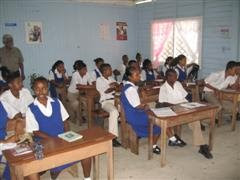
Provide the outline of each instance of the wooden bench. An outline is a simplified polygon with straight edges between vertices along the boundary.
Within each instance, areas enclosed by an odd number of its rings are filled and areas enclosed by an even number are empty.
[[[131,152],[137,155],[139,154],[139,139],[137,135],[133,129],[130,124],[128,124],[125,118],[125,113],[122,105],[120,102],[120,111],[121,129],[121,141],[122,145],[125,149],[130,148]]]

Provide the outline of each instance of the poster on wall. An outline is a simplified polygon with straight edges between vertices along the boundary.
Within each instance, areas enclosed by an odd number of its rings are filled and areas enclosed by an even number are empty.
[[[26,38],[26,43],[29,44],[37,44],[42,43],[42,22],[36,22],[30,21],[32,22],[25,22],[25,26]]]
[[[101,24],[100,25],[100,39],[104,40],[108,40],[110,36],[110,34],[109,25],[104,23],[103,23]]]
[[[127,23],[125,22],[117,22],[116,25],[116,36],[117,40],[127,40]]]

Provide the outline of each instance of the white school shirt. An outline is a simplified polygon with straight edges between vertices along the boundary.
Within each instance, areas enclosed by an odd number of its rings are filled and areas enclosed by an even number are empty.
[[[72,77],[69,88],[68,87],[68,92],[72,93],[76,93],[80,91],[77,88],[77,84],[86,85],[89,83],[90,85],[92,84],[92,80],[89,75],[88,73],[82,77],[80,75],[78,71],[75,71],[72,75]]]
[[[92,81],[96,81],[97,80],[97,76],[95,70],[100,74],[100,77],[102,75],[99,69],[96,67],[92,72],[91,76],[92,80]]]
[[[36,120],[34,115],[31,111],[30,107],[28,107],[26,114],[26,132],[32,133],[33,131],[37,131],[39,130],[39,126],[37,120]],[[54,101],[51,97],[48,97],[47,104],[47,106],[45,106],[38,101],[36,97],[33,103],[35,104],[33,105],[37,105],[40,110],[45,116],[49,117],[51,116],[53,111],[52,107],[51,102],[55,102]],[[69,115],[60,100],[57,101],[60,103],[60,109],[62,120],[62,121],[66,121],[64,120],[68,119]]]
[[[132,86],[130,87],[124,92],[128,101],[134,108],[140,105],[141,104],[140,99],[138,92],[138,86],[137,86],[131,82],[127,81],[126,82],[125,84],[131,84]]]
[[[22,88],[19,92],[19,98],[17,98],[12,94],[10,90],[8,90],[2,93],[0,97],[0,100],[3,101],[7,102],[7,103],[19,113],[19,112],[24,115],[26,112],[28,107],[34,100],[29,90],[25,88]],[[8,112],[8,109],[5,110]]]
[[[107,79],[102,76],[98,78],[96,82],[96,88],[100,94],[100,102],[103,102],[105,100],[114,98],[114,95],[112,95],[116,92],[114,91],[113,91],[109,93],[105,93],[105,91],[111,87],[108,85],[114,82],[116,82],[112,77],[108,77],[108,79]]]
[[[56,68],[54,72],[53,74],[52,69],[49,73],[49,81],[54,80],[55,80],[54,75],[54,73],[55,73],[58,78],[62,78],[64,76],[62,75],[64,74],[60,73],[59,72]],[[65,75],[68,79],[68,75],[67,72],[65,72]]]
[[[229,77],[225,78],[225,72],[224,70],[222,71],[216,72],[211,74],[204,80],[205,82],[206,83],[214,87],[215,88],[221,90],[219,89],[224,89],[228,87],[230,85],[234,84],[236,80],[236,76],[227,76]],[[208,92],[212,92],[214,91],[206,87],[204,87],[204,91]]]
[[[169,85],[167,81],[160,87],[159,96],[159,102],[162,103],[167,102],[165,103],[176,104],[186,102],[187,102],[186,97],[188,93],[185,90],[180,82],[176,81],[173,86],[173,88]]]
[[[9,119],[13,119],[15,115],[19,113],[20,112],[18,112],[11,106],[6,102],[5,101],[1,101],[2,104],[4,108],[7,113],[7,115]]]

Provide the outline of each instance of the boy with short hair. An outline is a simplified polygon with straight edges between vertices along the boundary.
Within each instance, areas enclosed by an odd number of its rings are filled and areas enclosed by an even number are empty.
[[[187,102],[186,98],[188,94],[185,90],[182,85],[178,80],[177,82],[177,74],[175,70],[173,69],[168,69],[166,72],[166,82],[161,86],[159,94],[159,102],[165,104],[165,106],[171,106],[171,105],[180,103]],[[196,121],[192,123],[189,123],[189,127],[192,129],[193,133],[193,144],[197,146],[200,146],[199,153],[200,153],[205,157],[208,159],[212,159],[213,157],[211,153],[210,152],[208,145],[206,145],[203,137],[199,121]]]
[[[114,104],[114,94],[118,88],[120,86],[119,85],[112,77],[112,69],[110,65],[111,64],[102,64],[100,68],[100,70],[102,74],[102,76],[97,79],[96,84],[96,88],[100,94],[100,102],[101,104],[103,109],[109,113],[109,132],[110,132],[116,136],[118,137],[118,119],[119,113],[117,109]],[[118,139],[114,139],[113,142],[113,146],[116,147],[120,146],[121,144],[116,140]]]

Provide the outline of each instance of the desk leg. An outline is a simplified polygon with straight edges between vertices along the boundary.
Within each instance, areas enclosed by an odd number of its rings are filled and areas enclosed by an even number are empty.
[[[236,117],[237,111],[236,113],[237,107],[237,103],[238,95],[234,95],[233,104],[232,119],[232,131],[234,131],[236,126]]]
[[[148,160],[152,159],[153,155],[152,149],[153,145],[153,121],[154,120],[150,119],[149,127],[149,131],[148,144]]]
[[[164,167],[166,164],[166,147],[167,141],[166,143],[167,137],[167,126],[166,121],[161,121],[161,160],[160,164],[161,162],[161,167]]]
[[[107,170],[108,180],[113,180],[113,170],[114,172],[113,167],[113,154],[112,141],[109,141],[109,145],[107,146],[109,146],[107,154],[107,162],[108,160]]]
[[[93,102],[92,98],[87,96],[87,106],[88,120],[88,128],[92,127],[92,112]]]
[[[97,154],[94,158],[93,156],[93,180],[98,180],[99,178],[99,157]]]
[[[15,167],[10,166],[10,168],[11,180],[24,180],[24,178],[23,173],[21,168]]]
[[[209,136],[209,149],[212,150],[213,146],[214,131],[215,123],[216,110],[212,110],[212,113],[210,121]]]

